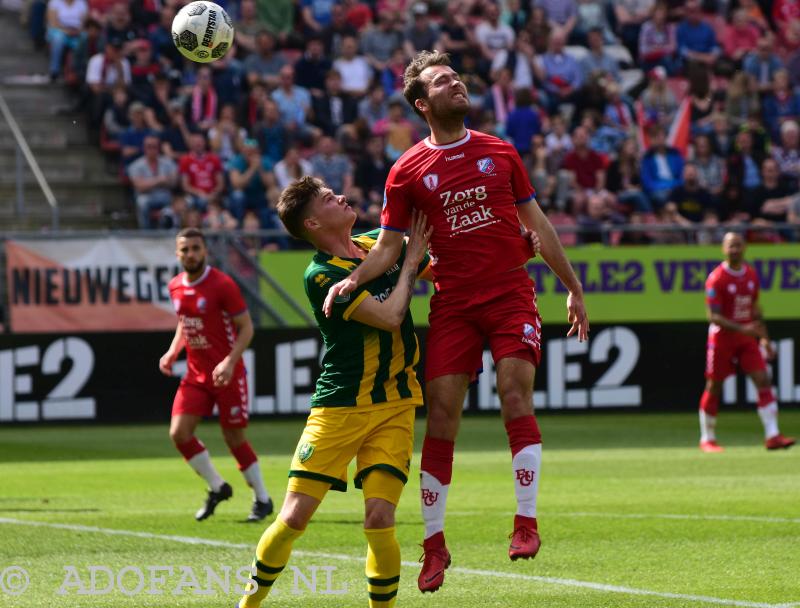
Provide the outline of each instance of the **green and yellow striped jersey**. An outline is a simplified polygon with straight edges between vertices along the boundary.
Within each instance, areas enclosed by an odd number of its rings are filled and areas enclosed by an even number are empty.
[[[382,301],[388,298],[398,281],[406,250],[404,243],[401,255],[395,264],[381,276],[358,288],[348,296],[337,298],[330,318],[325,316],[322,309],[325,298],[330,287],[350,274],[362,261],[357,258],[341,258],[318,251],[304,273],[305,288],[326,347],[322,362],[322,372],[316,383],[316,389],[311,401],[311,407],[360,407],[378,405],[422,405],[423,399],[415,369],[419,359],[419,346],[414,330],[411,314],[407,312],[399,331],[387,332],[349,319],[353,312],[367,296]],[[354,237],[353,241],[367,251],[375,244],[380,228]],[[427,254],[417,270],[419,276],[431,262]]]

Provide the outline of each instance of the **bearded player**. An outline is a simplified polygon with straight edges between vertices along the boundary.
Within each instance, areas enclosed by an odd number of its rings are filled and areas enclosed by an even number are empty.
[[[758,391],[758,413],[764,427],[766,448],[770,450],[788,448],[795,444],[795,439],[783,436],[778,428],[778,406],[770,381],[761,347],[766,351],[769,358],[774,358],[775,354],[768,337],[758,302],[759,280],[754,268],[744,262],[745,243],[741,235],[730,232],[724,236],[722,246],[725,261],[712,271],[706,282],[707,315],[710,322],[706,361],[706,385],[700,401],[699,415],[701,432],[700,449],[705,452],[720,452],[724,450],[716,441],[715,428],[723,380],[739,369],[750,376]]]
[[[495,364],[501,408],[512,455],[512,475],[517,502],[509,553],[511,560],[535,557],[540,545],[536,509],[541,460],[541,436],[533,410],[532,397],[535,371],[540,362],[541,323],[536,304],[534,285],[524,267],[531,254],[522,226],[539,233],[542,257],[568,289],[568,318],[572,326],[568,333],[585,341],[589,328],[581,287],[553,228],[539,207],[525,169],[514,148],[500,139],[464,128],[464,119],[471,108],[466,89],[444,54],[424,51],[414,58],[404,74],[404,95],[417,114],[426,119],[432,134],[407,152],[394,164],[386,184],[381,234],[363,263],[348,278],[331,287],[326,300],[326,315],[335,300],[387,270],[399,254],[414,209],[425,213],[434,228],[430,248],[436,292],[431,301],[425,371],[428,417],[421,464],[421,507],[425,525],[424,560],[418,583],[421,592],[435,592],[444,582],[444,571],[451,562],[444,535],[445,507],[451,478],[454,447],[464,400],[470,382],[481,365],[483,344],[489,342]]]
[[[176,255],[185,271],[169,281],[170,297],[179,318],[175,335],[169,348],[159,361],[159,368],[166,376],[171,376],[174,362],[185,346],[187,353],[187,373],[181,382],[173,403],[170,437],[189,465],[207,482],[209,489],[205,505],[194,515],[199,522],[211,516],[219,503],[232,497],[232,488],[218,473],[205,446],[194,434],[203,416],[211,416],[215,403],[219,410],[219,421],[224,439],[247,483],[254,491],[254,501],[247,521],[258,522],[273,512],[273,503],[264,485],[257,457],[245,434],[248,418],[248,393],[246,373],[241,357],[251,340],[254,332],[251,318],[238,287],[228,275],[206,264],[207,249],[203,233],[195,228],[181,230],[176,239]]]

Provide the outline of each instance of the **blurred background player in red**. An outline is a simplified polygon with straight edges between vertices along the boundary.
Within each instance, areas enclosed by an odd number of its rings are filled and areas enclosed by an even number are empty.
[[[169,348],[159,361],[159,368],[166,376],[171,376],[173,364],[185,346],[187,353],[187,371],[181,382],[173,403],[170,437],[187,462],[210,485],[205,505],[194,515],[199,522],[211,516],[219,503],[232,497],[232,487],[223,480],[212,463],[207,449],[194,433],[202,418],[211,415],[216,403],[219,410],[219,420],[224,439],[247,483],[254,490],[254,501],[247,521],[258,522],[273,512],[273,503],[265,487],[256,454],[245,436],[248,419],[248,391],[246,373],[241,357],[253,337],[253,324],[239,288],[229,276],[206,264],[207,249],[203,233],[194,227],[181,230],[176,239],[176,256],[185,271],[172,279],[169,284],[170,297],[179,319],[175,335]]]
[[[432,134],[402,155],[391,170],[386,183],[380,237],[360,267],[328,291],[326,315],[335,299],[387,270],[397,258],[414,209],[426,214],[434,228],[430,248],[436,292],[431,302],[425,369],[428,424],[421,460],[421,507],[425,524],[424,561],[417,584],[422,592],[435,592],[442,584],[450,559],[443,532],[446,502],[452,475],[454,444],[468,387],[482,365],[483,344],[488,340],[496,368],[498,393],[512,456],[512,470],[517,506],[509,550],[511,560],[534,558],[540,547],[536,509],[541,459],[541,437],[532,402],[535,371],[541,360],[541,320],[537,311],[535,288],[524,265],[534,252],[522,226],[538,233],[543,258],[567,288],[570,332],[585,341],[589,327],[581,286],[549,221],[539,207],[526,170],[514,147],[496,137],[467,129],[464,121],[471,107],[467,90],[445,54],[424,51],[416,55],[404,74],[404,95],[416,113],[428,123]]]
[[[741,235],[731,232],[724,235],[722,246],[725,261],[714,269],[706,281],[707,314],[710,322],[706,361],[706,385],[700,401],[699,413],[701,434],[700,449],[705,452],[720,452],[724,449],[717,443],[715,434],[716,420],[723,381],[739,369],[750,376],[758,391],[758,413],[764,427],[766,448],[770,450],[788,448],[795,444],[795,439],[783,436],[778,428],[778,405],[772,388],[762,347],[770,360],[776,354],[769,340],[758,301],[759,289],[759,278],[754,268],[744,262],[745,242]]]

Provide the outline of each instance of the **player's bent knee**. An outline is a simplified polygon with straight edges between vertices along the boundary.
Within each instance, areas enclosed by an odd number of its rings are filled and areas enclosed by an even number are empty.
[[[437,406],[428,404],[428,410],[427,421],[428,433],[438,438],[449,439],[454,439],[459,425],[461,414],[461,406],[454,409],[449,406]]]
[[[176,446],[184,444],[189,441],[192,437],[193,433],[189,430],[178,427],[179,428],[171,428],[169,432],[170,438]]]
[[[364,529],[381,529],[394,526],[395,520],[395,505],[385,499],[379,498],[371,498],[366,500]]]
[[[289,491],[280,512],[280,519],[288,526],[296,530],[304,530],[317,508],[320,502],[316,497]]]
[[[501,395],[501,406],[504,418],[510,420],[524,416],[531,415],[533,411],[532,398],[531,394],[518,390],[510,390]]]

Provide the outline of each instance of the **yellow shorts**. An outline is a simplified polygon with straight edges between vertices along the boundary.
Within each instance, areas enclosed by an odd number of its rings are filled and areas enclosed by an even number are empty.
[[[386,483],[369,484],[369,497],[365,487],[365,498],[380,497],[396,504],[402,484],[407,483],[413,447],[415,406],[403,405],[394,407],[371,407],[367,409],[313,408],[310,414],[291,463],[289,490],[311,495],[321,500],[328,488],[339,491],[347,491],[347,468],[355,456],[357,465],[354,486],[360,489],[366,476],[373,471],[383,471],[390,475],[375,476]],[[303,483],[306,479],[324,483]]]

